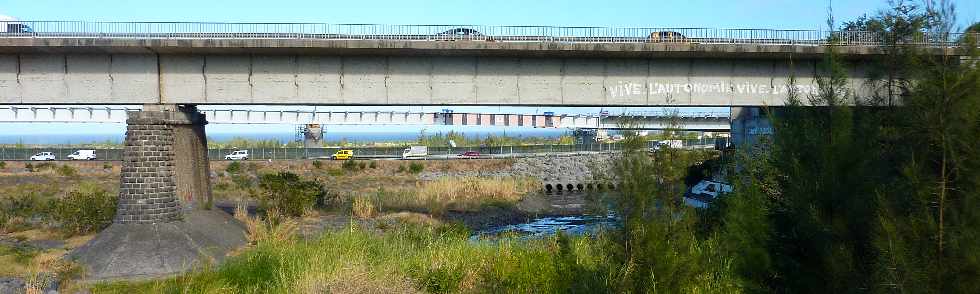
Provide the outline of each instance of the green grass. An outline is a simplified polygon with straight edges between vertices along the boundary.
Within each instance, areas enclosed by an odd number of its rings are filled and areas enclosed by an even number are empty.
[[[610,264],[598,245],[601,239],[557,236],[543,240],[529,241],[470,242],[467,231],[455,225],[431,227],[401,227],[382,234],[359,231],[325,233],[320,239],[286,244],[266,242],[216,268],[203,268],[191,274],[165,280],[141,283],[97,284],[93,293],[126,293],[147,292],[170,293],[186,292],[201,293],[227,292],[244,293],[285,293],[334,292],[344,293],[382,290],[391,293],[429,292],[434,293],[469,292],[509,292],[532,293],[607,292]]]

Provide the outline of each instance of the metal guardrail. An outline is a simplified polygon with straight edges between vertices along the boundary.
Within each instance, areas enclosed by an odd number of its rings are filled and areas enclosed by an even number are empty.
[[[662,43],[741,44],[788,45],[829,45],[831,37],[837,41],[833,44],[849,46],[873,46],[883,44],[889,37],[873,32],[857,31],[784,30],[762,29],[664,28],[563,27],[559,26],[496,26],[474,25],[406,25],[360,24],[292,23],[235,23],[213,22],[98,22],[76,21],[0,21],[0,38],[22,37],[41,38],[167,39],[274,39],[448,41],[532,42],[588,43]],[[910,45],[931,46],[956,46],[964,33],[935,34],[923,33],[898,43]]]

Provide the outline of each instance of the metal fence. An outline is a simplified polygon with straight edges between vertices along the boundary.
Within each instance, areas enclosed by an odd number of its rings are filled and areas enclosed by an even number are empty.
[[[278,160],[328,158],[338,150],[343,149],[353,149],[356,158],[400,158],[405,147],[361,147],[341,148],[337,147],[315,148],[295,148],[279,147],[275,148],[216,148],[208,150],[208,156],[210,160],[224,160],[224,156],[230,154],[236,150],[249,150],[249,159],[256,160]],[[482,157],[518,157],[536,154],[565,153],[572,152],[595,152],[616,151],[622,148],[621,144],[611,143],[596,144],[564,145],[495,146],[491,147],[428,147],[429,157],[433,159],[453,158],[457,155],[469,151],[479,152]],[[42,152],[52,152],[58,160],[67,160],[67,156],[80,149],[96,150],[97,160],[122,161],[123,149],[119,148],[71,148],[67,147],[45,148],[22,148],[0,147],[0,160],[14,161],[29,160],[32,155]]]
[[[94,150],[97,158],[96,160],[122,160],[122,149],[107,149],[85,148],[55,147],[57,148],[20,148],[0,147],[0,160],[8,160],[12,161],[21,160],[28,160],[34,155],[40,152],[52,152],[56,159],[57,160],[68,160],[67,156],[81,149],[84,150]]]
[[[487,146],[483,147],[428,147],[428,159],[445,159],[458,158],[460,154],[470,151],[478,152],[481,158],[505,158],[583,152],[610,152],[622,150],[623,146],[619,143],[596,143],[592,144],[558,145]],[[387,158],[400,158],[405,147],[358,147],[342,148],[338,147],[306,148],[276,147],[278,148],[213,148],[208,150],[208,159],[216,161],[224,160],[224,156],[238,150],[249,150],[249,160],[258,160],[329,159],[332,154],[341,149],[352,149],[356,158],[372,159]],[[67,156],[80,149],[95,150],[97,160],[122,161],[123,149],[119,148],[73,148],[67,147],[45,148],[26,148],[0,147],[0,160],[12,161],[29,160],[31,156],[40,152],[51,152],[56,156],[56,160],[67,160]],[[687,148],[712,148],[715,144],[715,139],[711,138],[683,140],[683,145]]]
[[[401,25],[367,24],[281,23],[160,22],[98,22],[76,21],[0,21],[0,37],[67,38],[171,39],[284,39],[446,41],[465,40],[499,42],[621,43],[689,43],[722,44],[828,45],[831,37],[840,45],[881,45],[889,38],[875,32],[855,31],[787,30],[759,29],[667,28],[563,27],[559,26],[496,26],[474,25]],[[923,33],[901,40],[902,44],[930,46],[952,46],[963,37],[963,33],[932,34]]]

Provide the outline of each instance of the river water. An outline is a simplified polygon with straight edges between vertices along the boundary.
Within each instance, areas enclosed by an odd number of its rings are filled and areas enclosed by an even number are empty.
[[[498,239],[503,238],[532,239],[544,238],[555,234],[560,231],[567,234],[574,235],[581,235],[585,234],[594,235],[603,230],[607,230],[618,226],[618,219],[614,214],[604,215],[584,215],[554,216],[537,218],[525,223],[502,226],[478,232],[469,238],[473,241]]]
[[[597,198],[603,198],[607,196],[600,194],[605,192],[587,192],[580,191],[564,193],[559,192],[543,194],[552,208],[549,215],[532,219],[524,223],[502,225],[475,232],[470,239],[474,241],[499,239],[503,238],[534,239],[544,238],[555,234],[559,231],[571,235],[581,235],[585,234],[594,235],[603,230],[613,229],[619,227],[619,217],[605,209],[601,212],[594,208],[602,201],[596,201]]]

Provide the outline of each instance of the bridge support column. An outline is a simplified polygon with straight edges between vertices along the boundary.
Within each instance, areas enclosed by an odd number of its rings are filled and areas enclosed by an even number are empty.
[[[210,183],[210,171],[205,127],[206,121],[204,115],[198,112],[194,106],[181,108],[182,115],[171,125],[174,140],[173,145],[174,177],[176,188],[176,195],[183,209],[187,210],[194,209],[212,209],[213,204]]]
[[[87,244],[77,249],[71,256],[88,268],[89,278],[95,280],[135,277],[153,277],[185,271],[199,261],[209,262],[221,260],[227,252],[245,243],[243,226],[226,213],[211,209],[209,167],[204,129],[206,118],[193,107],[157,106],[144,106],[144,111],[129,113],[116,216],[112,225]]]
[[[759,142],[760,138],[767,136],[771,136],[773,133],[772,125],[764,109],[760,107],[731,107],[730,113],[731,121],[730,132],[731,144],[737,148],[743,148],[750,147]]]

